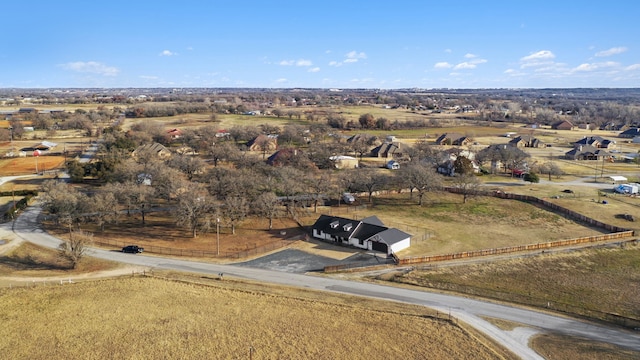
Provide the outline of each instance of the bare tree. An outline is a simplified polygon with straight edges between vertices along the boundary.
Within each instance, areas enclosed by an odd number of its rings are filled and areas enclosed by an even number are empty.
[[[332,186],[332,175],[325,172],[319,176],[315,176],[311,175],[306,177],[304,182],[308,187],[312,195],[314,206],[314,213],[317,213],[318,205],[319,201],[325,196],[331,192]]]
[[[227,219],[231,228],[232,232],[235,236],[235,230],[237,225],[247,216],[249,208],[248,207],[248,202],[245,197],[237,196],[232,196],[225,199],[224,204],[222,211],[223,217]]]
[[[57,224],[61,222],[67,223],[70,227],[76,221],[78,216],[83,212],[82,204],[86,204],[86,201],[83,201],[83,194],[79,193],[75,188],[63,182],[59,182],[54,180],[46,180],[41,187],[42,193],[40,197],[43,205],[43,209],[47,211],[54,219]]]
[[[196,174],[204,169],[205,165],[204,161],[198,157],[194,156],[184,155],[180,155],[178,156],[174,156],[168,161],[168,165],[179,170],[186,175],[188,180],[191,181]]]
[[[90,212],[90,216],[99,227],[101,231],[104,231],[105,224],[116,222],[118,213],[117,204],[117,200],[115,194],[116,188],[110,186],[108,187],[103,187],[101,191],[86,199],[88,203],[87,208]]]
[[[75,269],[80,261],[84,256],[88,246],[93,242],[93,234],[85,232],[81,230],[70,231],[69,240],[65,240],[58,246],[58,256],[63,259],[69,262],[71,268]]]
[[[198,231],[208,231],[211,227],[213,217],[217,208],[210,198],[204,185],[198,184],[193,184],[191,190],[184,193],[180,196],[178,203],[173,212],[176,219],[176,223],[180,226],[187,226],[191,232],[192,237],[196,239]]]
[[[475,196],[478,192],[481,186],[481,182],[475,174],[469,173],[459,173],[454,176],[452,184],[454,188],[458,189],[463,196],[463,203],[467,202],[468,198]]]
[[[280,202],[277,197],[273,192],[265,192],[260,194],[257,198],[253,203],[253,207],[254,211],[257,215],[266,217],[269,221],[269,229],[271,230],[273,227],[273,220],[277,217],[280,207]]]
[[[353,186],[359,190],[364,191],[368,193],[368,202],[372,204],[373,193],[377,191],[382,190],[389,182],[389,177],[385,174],[380,173],[375,170],[371,170],[369,171],[364,171],[358,172],[358,175],[354,182]]]
[[[420,163],[416,163],[406,167],[402,172],[401,176],[405,177],[408,187],[415,189],[418,193],[418,197],[419,205],[422,206],[424,197],[427,192],[433,191],[439,189],[441,186],[441,176],[432,168]]]
[[[151,186],[130,182],[121,185],[120,189],[121,189],[119,198],[124,202],[129,214],[131,210],[137,211],[141,214],[141,219],[143,226],[145,223],[145,216],[150,211],[152,206],[151,204],[155,191]]]

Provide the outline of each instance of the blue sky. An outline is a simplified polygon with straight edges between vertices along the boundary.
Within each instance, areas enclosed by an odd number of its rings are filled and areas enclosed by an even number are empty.
[[[95,87],[201,87],[336,88],[513,88],[640,87],[640,2],[614,0],[605,2],[564,0],[548,1],[430,1],[426,0],[368,1],[331,0],[315,1],[204,1],[139,1],[32,0],[27,2],[11,1],[2,5],[3,40],[0,46],[0,88]]]

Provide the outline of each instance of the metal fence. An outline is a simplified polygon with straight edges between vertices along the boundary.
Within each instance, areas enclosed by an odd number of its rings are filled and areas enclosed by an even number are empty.
[[[144,251],[150,253],[163,255],[187,257],[202,258],[226,258],[237,259],[257,255],[285,247],[293,241],[290,240],[280,240],[263,245],[241,251],[222,251],[218,254],[217,249],[205,250],[182,249],[149,245],[144,245]],[[107,239],[94,240],[94,244],[109,247],[114,247],[119,249],[130,244],[119,240]]]

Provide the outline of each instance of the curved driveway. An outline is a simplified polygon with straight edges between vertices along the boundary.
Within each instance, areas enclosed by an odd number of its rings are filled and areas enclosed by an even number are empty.
[[[92,248],[87,255],[110,260],[157,269],[176,270],[215,275],[222,273],[227,276],[298,287],[414,304],[426,306],[451,315],[473,326],[524,359],[543,359],[539,355],[529,348],[527,344],[529,336],[538,332],[555,332],[609,343],[640,351],[640,333],[626,331],[555,315],[516,307],[461,297],[361,282],[244,267],[148,256],[125,254],[119,252]],[[37,222],[40,209],[32,206],[17,219],[14,232],[23,239],[45,247],[56,248],[61,241],[41,230]],[[480,317],[490,317],[521,323],[525,328],[519,328],[512,331],[503,331]]]

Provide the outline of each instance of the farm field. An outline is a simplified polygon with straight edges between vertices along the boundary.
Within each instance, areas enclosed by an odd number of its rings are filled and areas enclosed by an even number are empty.
[[[280,359],[320,358],[335,359],[387,359],[392,358],[415,359],[489,359],[512,358],[501,350],[490,348],[487,341],[448,321],[435,319],[433,312],[425,308],[295,289],[237,283],[199,277],[172,279],[127,276],[113,279],[45,287],[0,289],[0,317],[4,319],[0,335],[0,350],[6,358],[48,359],[55,358],[92,358],[136,359],[159,358],[201,358],[234,359],[239,358]],[[348,337],[344,334],[363,334]]]

